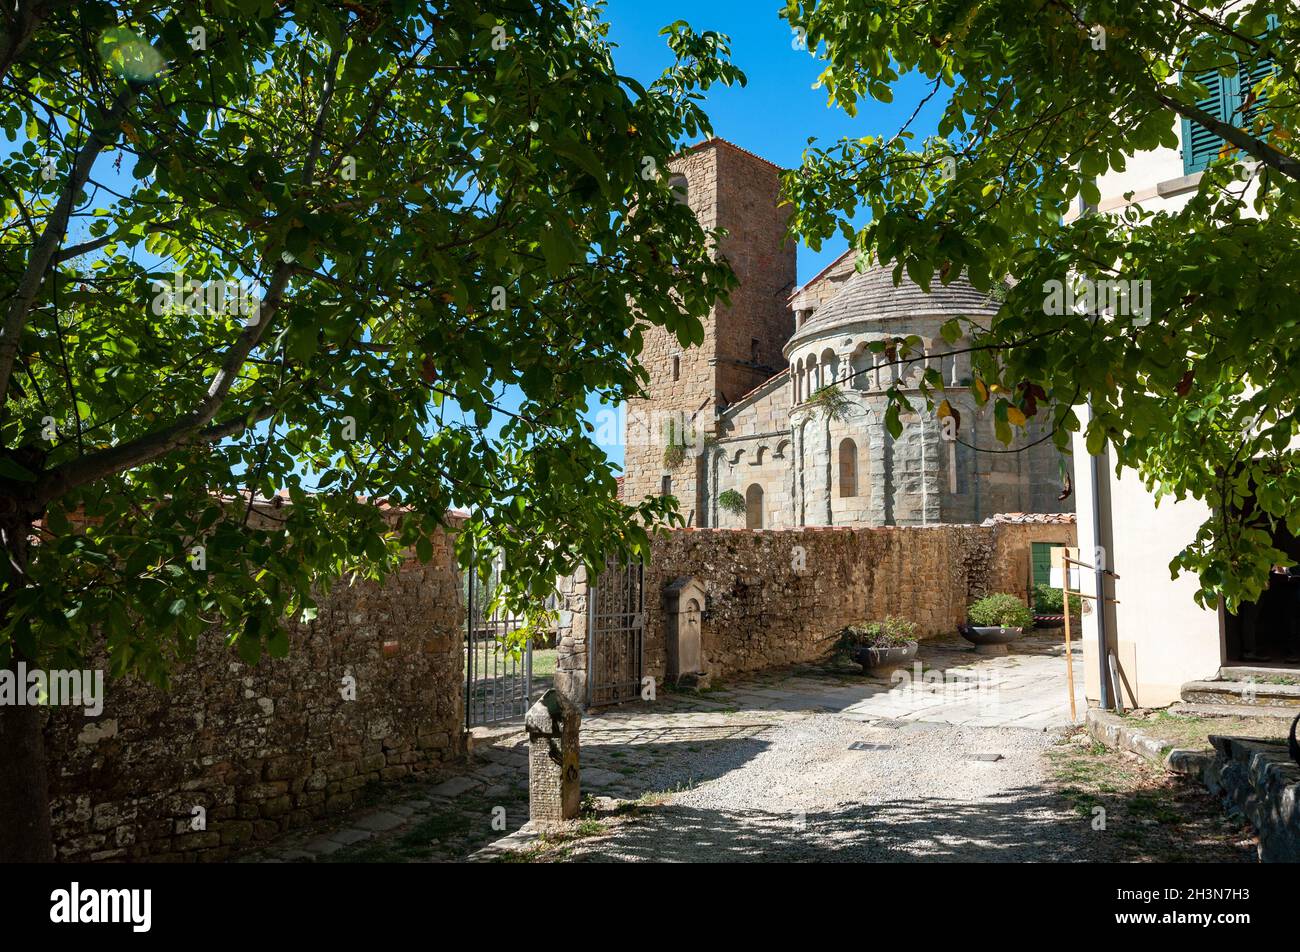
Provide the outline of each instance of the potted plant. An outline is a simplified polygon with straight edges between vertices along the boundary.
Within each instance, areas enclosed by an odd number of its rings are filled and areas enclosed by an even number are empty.
[[[862,667],[865,674],[874,677],[886,677],[895,670],[910,663],[917,655],[916,624],[907,619],[895,616],[888,616],[881,621],[849,625],[840,630],[836,653],[849,656]]]
[[[1025,629],[1033,624],[1033,614],[1027,605],[1017,596],[1005,593],[996,593],[976,600],[968,609],[968,624],[960,627],[959,631],[964,638],[974,644],[977,652],[988,654],[1006,654],[1006,645],[1022,636]]]

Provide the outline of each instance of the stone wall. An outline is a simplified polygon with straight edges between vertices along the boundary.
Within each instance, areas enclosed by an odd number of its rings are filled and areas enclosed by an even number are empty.
[[[339,583],[322,601],[315,621],[291,626],[291,651],[285,659],[264,658],[253,667],[240,662],[215,630],[201,642],[197,655],[176,673],[168,692],[132,679],[106,679],[104,709],[98,718],[87,718],[79,707],[55,709],[46,728],[56,852],[60,860],[214,861],[329,814],[353,808],[367,786],[424,771],[462,753],[463,613],[460,576],[447,534],[438,535],[430,564],[408,563],[384,585]],[[347,676],[355,681],[355,701],[343,698]],[[194,829],[195,807],[205,810],[203,829]]]
[[[703,465],[694,452],[673,467],[665,459],[667,421],[681,418],[696,430],[695,439],[715,432],[716,413],[786,368],[781,350],[794,328],[785,297],[795,288],[796,250],[785,234],[791,207],[779,205],[779,168],[723,140],[709,139],[673,158],[668,171],[703,228],[727,231],[716,252],[730,263],[739,281],[727,304],[717,303],[703,321],[704,340],[698,347],[682,348],[675,335],[661,327],[643,326],[643,345],[639,360],[650,376],[646,397],[627,401],[623,497],[633,502],[666,489],[678,500],[680,511],[690,526],[706,524],[707,492]]]
[[[922,637],[953,633],[973,599],[997,590],[1027,597],[1030,542],[1075,542],[1073,521],[1048,523],[992,521],[985,525],[944,525],[931,527],[829,528],[771,530],[683,529],[656,536],[645,572],[644,674],[662,680],[666,669],[665,623],[660,594],[675,578],[696,577],[708,595],[702,626],[704,668],[714,678],[816,660],[827,655],[838,629],[846,624],[901,614],[917,623]],[[561,583],[562,607],[557,686],[579,702],[585,701],[587,638],[585,573]]]

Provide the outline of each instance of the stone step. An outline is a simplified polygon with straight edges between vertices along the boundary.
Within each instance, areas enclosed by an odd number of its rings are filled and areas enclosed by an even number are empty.
[[[1270,666],[1261,666],[1236,665],[1221,667],[1217,680],[1242,681],[1253,678],[1256,682],[1281,681],[1289,680],[1300,685],[1300,668],[1293,668]]]
[[[1181,686],[1181,696],[1184,702],[1206,704],[1227,704],[1265,707],[1300,708],[1300,685],[1278,684],[1231,680],[1191,681]]]
[[[1168,708],[1171,714],[1201,717],[1240,717],[1275,718],[1283,722],[1287,722],[1300,712],[1288,706],[1278,706],[1218,703],[1177,703]]]

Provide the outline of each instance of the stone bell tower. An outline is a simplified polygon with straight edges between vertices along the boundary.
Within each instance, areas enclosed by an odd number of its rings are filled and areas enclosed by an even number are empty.
[[[716,413],[787,367],[781,351],[793,331],[793,318],[786,301],[796,284],[796,248],[785,234],[791,207],[779,207],[780,168],[722,139],[712,138],[685,150],[672,160],[668,169],[675,188],[705,229],[723,228],[727,232],[718,249],[740,279],[728,305],[717,303],[704,320],[704,342],[697,347],[682,348],[674,335],[660,327],[646,328],[641,361],[649,373],[648,398],[629,401],[625,435],[623,501],[634,502],[646,495],[665,493],[675,496],[687,525],[700,526],[707,512],[704,460],[689,450],[681,461],[666,453],[665,420],[685,419],[705,433],[714,433]]]

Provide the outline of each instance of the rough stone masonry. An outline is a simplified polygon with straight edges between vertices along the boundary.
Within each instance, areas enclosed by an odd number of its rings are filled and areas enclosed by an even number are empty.
[[[645,609],[643,674],[662,682],[667,668],[666,619],[658,608],[661,590],[678,578],[698,578],[707,593],[701,635],[704,672],[714,679],[819,659],[828,653],[839,627],[899,614],[917,623],[922,637],[953,632],[973,599],[997,591],[1027,597],[1032,541],[1075,545],[1074,515],[1013,515],[991,518],[982,525],[939,525],[930,527],[816,528],[773,530],[683,529],[655,535],[644,573]],[[560,582],[561,622],[559,629],[556,686],[580,703],[586,701],[588,633],[587,629],[588,579],[585,572]]]
[[[463,613],[460,574],[453,556],[451,534],[435,536],[434,559],[428,564],[409,562],[385,585],[340,582],[322,599],[315,621],[290,626],[291,651],[285,659],[264,658],[254,667],[240,662],[215,629],[176,673],[168,692],[133,679],[107,679],[103,714],[87,719],[80,708],[53,708],[46,729],[56,855],[59,860],[215,861],[331,814],[352,809],[368,785],[398,780],[461,754]]]

